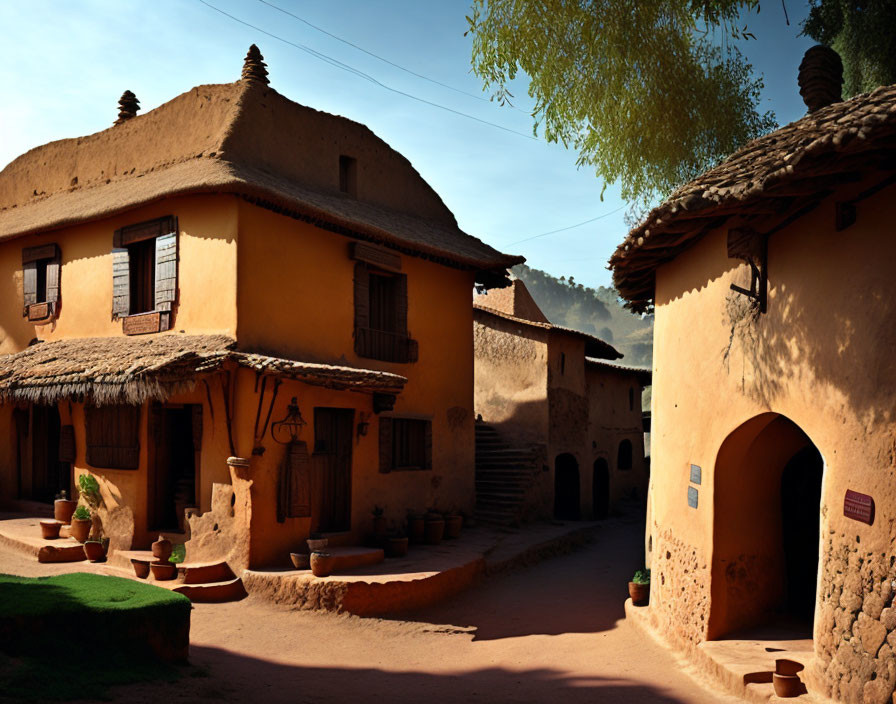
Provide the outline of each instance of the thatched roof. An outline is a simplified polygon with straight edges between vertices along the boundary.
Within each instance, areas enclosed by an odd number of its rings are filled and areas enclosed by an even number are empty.
[[[586,366],[589,366],[614,373],[633,376],[644,386],[652,385],[652,371],[648,368],[636,367],[608,362],[604,360],[591,357],[586,357]]]
[[[481,321],[490,317],[504,319],[522,325],[543,330],[549,333],[566,335],[580,339],[585,342],[585,354],[591,357],[607,359],[620,359],[624,355],[604,341],[591,335],[577,330],[548,323],[530,320],[512,315],[503,311],[490,308],[474,301],[474,320]]]
[[[261,372],[294,379],[313,385],[336,389],[368,392],[399,393],[406,382],[405,377],[385,372],[296,361],[237,351],[235,341],[227,336],[170,334],[150,337],[81,338],[38,343],[18,353],[0,357],[0,400],[39,403],[54,403],[67,398],[83,398],[98,404],[122,403],[139,404],[149,400],[163,400],[174,394],[193,388],[200,374],[217,371],[230,362]]]
[[[752,227],[761,233],[770,234],[816,206],[840,184],[854,181],[875,168],[892,175],[896,158],[896,84],[816,110],[776,131],[750,142],[717,167],[708,171],[676,191],[632,230],[610,259],[616,288],[635,312],[643,312],[651,306],[655,285],[655,272],[658,266],[675,257],[709,231],[725,224]]]
[[[507,268],[524,260],[498,251],[460,230],[452,213],[408,161],[361,124],[297,104],[267,86],[240,81],[231,84],[198,86],[155,109],[90,136],[47,143],[17,158],[0,173],[0,239],[59,228],[109,216],[168,197],[189,194],[234,194],[258,205],[353,238],[372,241],[397,250],[480,272],[480,281],[492,284],[505,278]],[[344,154],[357,157],[358,198],[339,191],[339,155]]]

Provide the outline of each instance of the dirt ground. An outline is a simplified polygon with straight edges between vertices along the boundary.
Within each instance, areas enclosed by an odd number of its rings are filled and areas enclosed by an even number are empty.
[[[196,605],[192,615],[191,666],[178,680],[113,689],[115,700],[131,704],[163,702],[346,702],[350,701],[411,702],[693,702],[735,701],[698,685],[672,656],[623,620],[626,584],[639,554],[643,527],[636,521],[612,521],[579,551],[492,579],[444,604],[395,619],[364,619],[352,616],[295,611],[248,599],[233,604]],[[0,572],[29,575],[71,570],[71,566],[45,566],[0,549]]]

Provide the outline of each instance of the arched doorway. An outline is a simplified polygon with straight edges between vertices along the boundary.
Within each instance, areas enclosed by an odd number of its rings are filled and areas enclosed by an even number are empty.
[[[609,469],[607,461],[603,458],[599,458],[594,462],[593,469],[592,496],[592,502],[593,516],[595,520],[601,520],[608,517],[609,509]]]
[[[714,473],[712,593],[708,638],[718,638],[734,631],[770,624],[785,626],[796,634],[810,635],[815,610],[823,465],[821,454],[803,430],[789,419],[779,414],[765,413],[742,424],[725,439],[717,456]]]
[[[561,520],[580,520],[580,484],[578,464],[574,456],[568,453],[557,455],[555,462],[555,480],[554,517]]]

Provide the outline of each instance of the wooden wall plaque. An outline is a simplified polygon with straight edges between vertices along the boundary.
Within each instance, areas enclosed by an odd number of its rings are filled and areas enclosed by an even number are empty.
[[[152,312],[152,313],[133,315],[123,318],[122,330],[125,335],[137,335],[161,332],[161,312]]]
[[[43,321],[49,318],[51,315],[50,303],[42,303],[30,304],[28,307],[28,320],[32,322]]]
[[[873,524],[875,515],[875,507],[874,500],[871,496],[850,490],[847,490],[845,495],[844,504],[844,516],[871,525]]]

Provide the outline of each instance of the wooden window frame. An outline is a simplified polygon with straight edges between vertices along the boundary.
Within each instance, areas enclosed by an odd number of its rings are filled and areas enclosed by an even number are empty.
[[[413,416],[380,416],[379,421],[379,464],[381,473],[388,473],[398,471],[425,471],[432,470],[432,419]],[[395,449],[396,435],[400,424],[417,424],[422,424],[423,437],[422,439],[424,460],[422,465],[398,465]]]
[[[55,320],[58,316],[60,298],[61,250],[55,242],[43,245],[22,249],[23,281],[23,316],[30,322],[42,325]],[[40,271],[44,273],[42,286]]]
[[[167,331],[173,327],[173,320],[178,298],[179,227],[176,216],[165,216],[123,227],[115,231],[113,239],[113,297],[112,320],[122,320],[122,332],[127,335],[148,334]],[[132,275],[131,247],[147,240],[155,241],[155,258],[152,296],[154,300],[153,310],[141,312],[132,312]]]
[[[87,464],[95,468],[123,470],[139,470],[140,464],[141,407],[120,404],[118,405],[100,406],[86,405],[85,410],[85,422],[86,440],[85,447]],[[106,414],[123,410],[129,417],[130,425],[124,429],[133,437],[104,439],[110,432],[113,423]],[[103,440],[102,444],[96,440]]]

